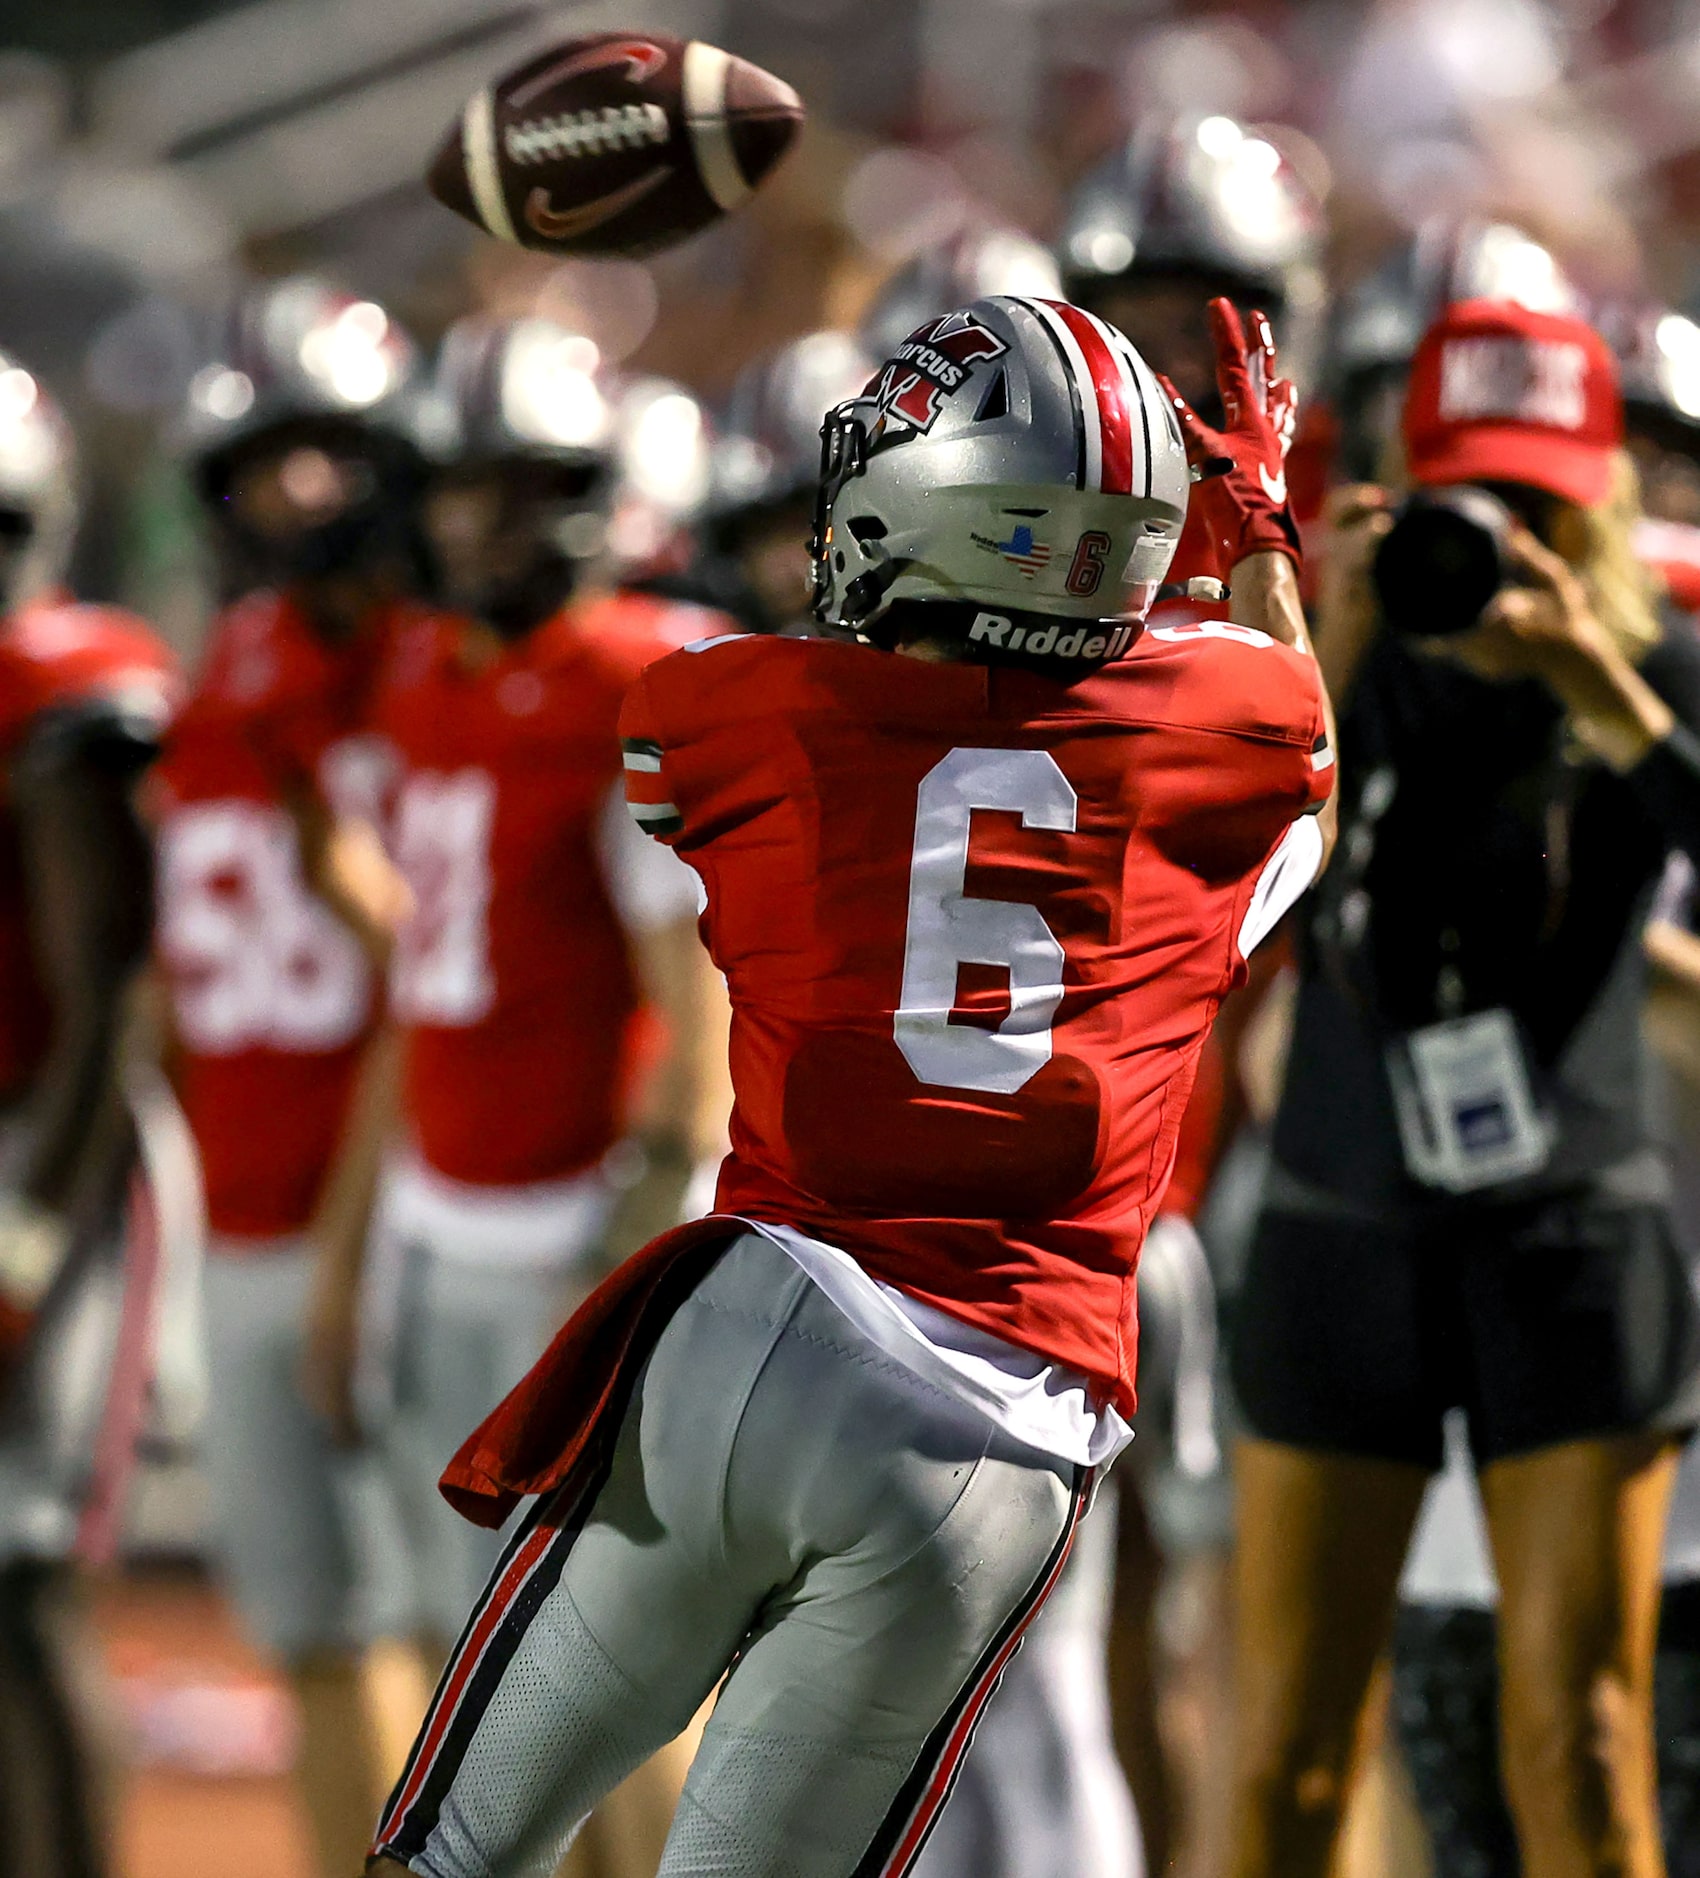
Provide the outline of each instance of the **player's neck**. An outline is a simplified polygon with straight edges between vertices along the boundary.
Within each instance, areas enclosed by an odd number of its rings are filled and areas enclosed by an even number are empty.
[[[900,643],[894,649],[898,655],[932,663],[965,663],[962,643],[936,635],[923,635]]]
[[[492,627],[478,620],[467,618],[462,620],[457,651],[459,662],[464,670],[474,675],[484,672],[501,657],[511,643]]]

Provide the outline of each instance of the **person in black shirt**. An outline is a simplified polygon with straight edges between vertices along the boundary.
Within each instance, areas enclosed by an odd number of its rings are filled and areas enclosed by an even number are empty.
[[[1251,1433],[1240,1450],[1240,1741],[1234,1795],[1234,1878],[1322,1874],[1335,1836],[1355,1723],[1375,1657],[1387,1639],[1401,1561],[1450,1407],[1466,1411],[1502,1593],[1500,1651],[1505,1781],[1525,1870],[1654,1878],[1662,1869],[1653,1776],[1651,1676],[1664,1510],[1700,1353],[1694,1302],[1667,1223],[1667,1179],[1644,1100],[1641,924],[1668,851],[1700,845],[1700,652],[1690,634],[1664,633],[1630,545],[1636,509],[1611,353],[1579,320],[1471,301],[1447,309],[1418,348],[1403,420],[1408,472],[1416,485],[1485,484],[1512,512],[1502,549],[1511,574],[1472,629],[1444,639],[1386,630],[1370,568],[1396,503],[1386,490],[1343,491],[1319,624],[1319,653],[1341,710],[1342,844],[1307,922],[1294,1034],[1261,1219],[1231,1332],[1233,1378]]]

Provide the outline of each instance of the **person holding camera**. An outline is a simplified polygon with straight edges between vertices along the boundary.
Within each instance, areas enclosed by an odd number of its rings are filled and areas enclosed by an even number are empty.
[[[1400,1566],[1451,1407],[1465,1411],[1501,1592],[1501,1720],[1505,1781],[1524,1869],[1538,1875],[1661,1873],[1650,1697],[1662,1526],[1700,1346],[1695,1304],[1669,1228],[1667,1178],[1644,1101],[1641,924],[1669,850],[1700,851],[1700,648],[1688,633],[1665,635],[1631,545],[1637,505],[1613,358],[1600,336],[1576,319],[1478,300],[1448,307],[1419,345],[1402,419],[1410,493],[1358,486],[1336,495],[1333,550],[1320,597],[1319,656],[1341,709],[1342,843],[1304,931],[1298,1004],[1269,1182],[1232,1334],[1232,1375],[1250,1433],[1240,1446],[1234,1878],[1323,1874],[1337,1835],[1356,1721],[1392,1616]]]

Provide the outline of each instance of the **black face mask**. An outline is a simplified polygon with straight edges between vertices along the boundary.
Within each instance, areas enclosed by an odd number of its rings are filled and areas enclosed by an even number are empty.
[[[264,582],[283,586],[366,570],[412,557],[412,533],[405,509],[388,501],[376,500],[352,508],[320,527],[306,529],[281,540],[248,528],[226,515],[223,528],[240,553],[244,566]]]
[[[499,466],[506,488],[505,525],[515,530],[529,551],[520,571],[488,580],[478,586],[456,591],[436,556],[430,554],[432,597],[451,610],[474,616],[507,641],[521,639],[557,614],[576,590],[584,562],[559,543],[577,516],[595,516],[601,506],[606,474],[599,466],[518,460]]]
[[[12,610],[16,600],[15,589],[23,562],[35,535],[35,519],[26,511],[0,507],[0,617]]]
[[[578,582],[578,564],[554,550],[543,551],[522,576],[487,585],[472,610],[504,640],[520,640],[555,615],[570,598]]]
[[[416,511],[424,477],[415,459],[405,447],[373,437],[370,450],[361,452],[370,467],[370,491],[327,521],[278,538],[239,520],[229,498],[243,462],[240,455],[208,465],[203,475],[203,493],[218,529],[233,552],[237,581],[284,587],[333,577],[395,568],[408,585],[424,590],[428,568]],[[321,439],[309,429],[288,442],[315,442]],[[265,453],[280,445],[268,442]]]

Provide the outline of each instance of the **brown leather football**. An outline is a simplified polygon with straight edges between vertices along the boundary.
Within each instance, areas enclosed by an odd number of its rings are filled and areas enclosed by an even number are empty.
[[[426,178],[434,195],[457,213],[501,239],[548,253],[633,255],[654,251],[690,235],[736,207],[770,173],[796,140],[805,112],[794,90],[770,73],[706,43],[647,33],[600,33],[564,42],[475,94],[434,159]]]

